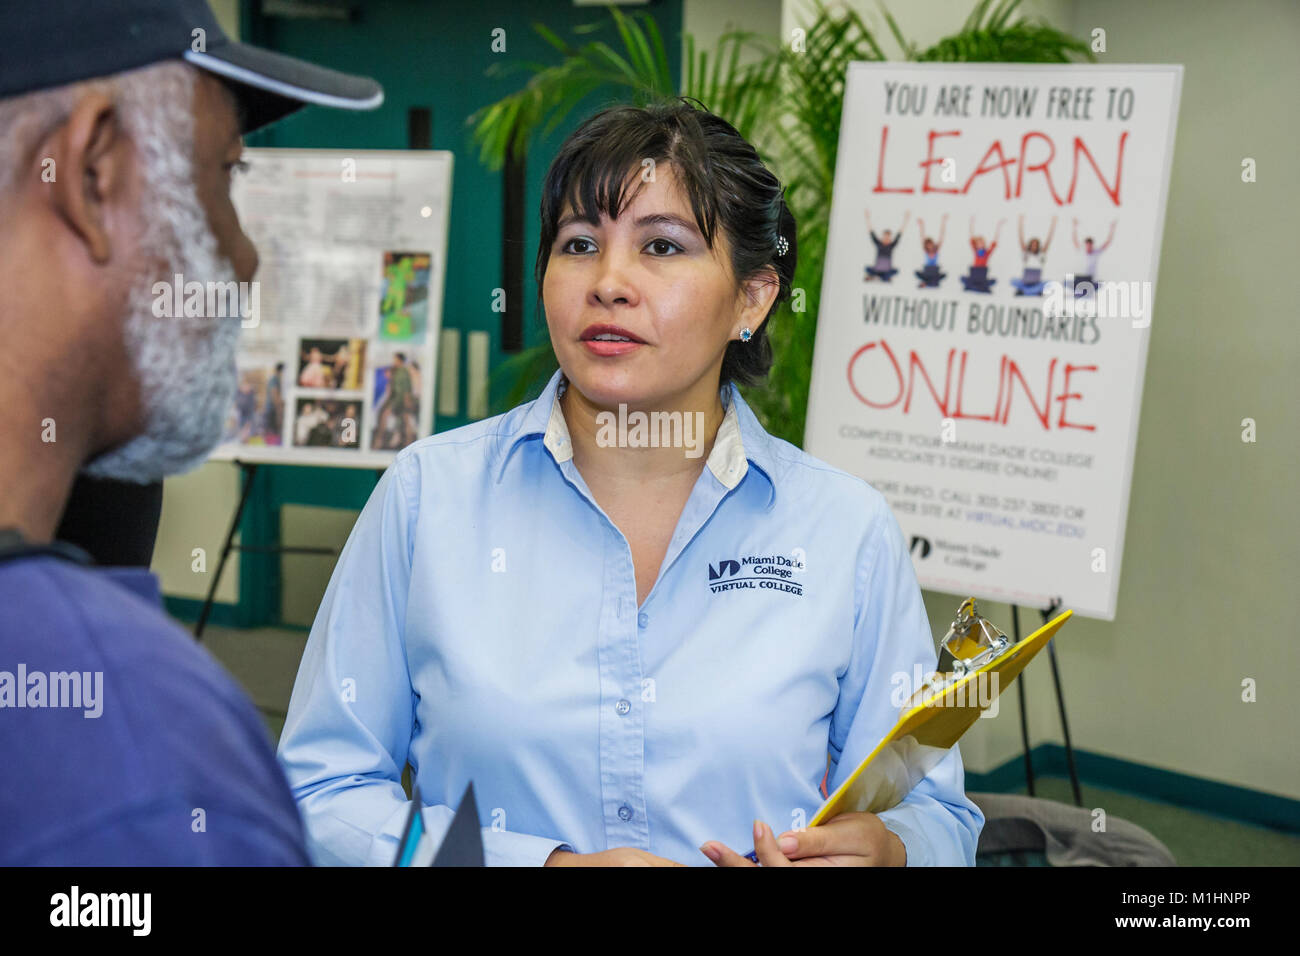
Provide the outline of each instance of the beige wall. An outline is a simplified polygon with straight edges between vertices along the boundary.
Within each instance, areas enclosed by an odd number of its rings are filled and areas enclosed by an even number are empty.
[[[224,31],[231,37],[237,39],[239,27],[239,0],[209,0],[209,5]]]
[[[1134,474],[1117,617],[1113,623],[1074,619],[1057,642],[1074,743],[1081,749],[1300,799],[1300,698],[1290,691],[1291,675],[1300,669],[1300,638],[1289,602],[1300,570],[1296,492],[1300,360],[1291,277],[1297,209],[1294,166],[1300,143],[1293,117],[1295,91],[1300,88],[1300,8],[1287,0],[1251,3],[1104,0],[1027,4],[1078,36],[1100,26],[1107,30],[1106,63],[1183,63],[1185,75]],[[236,492],[234,465],[212,464],[167,484],[155,567],[169,593],[201,595],[206,585],[189,568],[192,547],[220,545]],[[961,745],[968,768],[986,772],[1020,753],[1015,692],[1006,695],[999,718],[979,721]],[[790,25],[802,3],[718,3],[687,0],[687,29],[719,29],[726,20]],[[961,25],[970,0],[916,0],[889,4],[906,35],[927,44]],[[1045,654],[1026,673],[1033,744],[1061,741]],[[323,590],[331,562],[324,558],[286,563],[285,609],[300,620]],[[286,519],[286,542],[299,532],[318,543],[346,537],[346,517]],[[958,599],[926,593],[934,633],[944,633]],[[1258,160],[1258,183],[1240,182],[1240,162],[1247,155]],[[1240,422],[1249,416],[1258,422],[1258,442],[1242,444]],[[1258,702],[1242,703],[1242,680],[1257,680]],[[1008,608],[990,604],[984,610],[1009,630]],[[874,4],[861,3],[863,16],[880,18]],[[232,600],[235,563],[222,599]],[[1031,629],[1038,615],[1026,610],[1022,622]]]
[[[913,45],[924,48],[959,30],[975,5],[975,0],[884,0],[884,4],[905,38]],[[877,0],[824,0],[824,5],[831,10],[854,9],[872,31],[888,57],[899,57],[899,51]],[[1044,18],[1059,28],[1066,28],[1070,0],[1022,0],[1021,8],[1027,16]],[[812,5],[805,0],[786,0],[782,4],[782,26],[787,37],[791,28],[806,20]]]
[[[164,483],[163,506],[151,569],[159,576],[164,594],[172,596],[201,599],[206,597],[239,495],[240,479],[238,467],[231,463],[209,463],[186,475],[170,478]],[[236,550],[231,556],[223,573],[216,600],[233,604],[238,599],[239,555]],[[195,548],[203,549],[203,570],[196,570]]]
[[[1073,4],[1068,27],[1078,36],[1102,26],[1107,33],[1107,63],[1183,63],[1185,73],[1134,472],[1118,617],[1113,624],[1080,620],[1059,642],[1076,745],[1147,764],[1300,798],[1300,700],[1287,686],[1300,661],[1294,616],[1288,604],[1300,571],[1296,505],[1299,391],[1295,370],[1300,353],[1292,288],[1296,199],[1294,159],[1300,146],[1294,115],[1295,90],[1300,89],[1300,8],[1289,0],[1249,3],[1093,0]],[[1258,160],[1258,182],[1241,182],[1242,157]],[[1258,424],[1257,443],[1243,444],[1241,420],[1251,416]],[[1258,702],[1242,703],[1242,680],[1257,681]],[[986,737],[992,754],[1012,727],[1004,724]],[[1034,715],[1040,728],[1052,728],[1055,721]],[[1034,685],[1046,686],[1041,665]]]
[[[742,0],[738,2],[704,2],[685,0],[683,14],[683,40],[686,34],[694,37],[697,56],[702,51],[711,53],[717,38],[727,31],[738,30],[774,33],[780,29],[782,20],[782,0]],[[686,61],[686,47],[683,41],[682,49],[683,67]]]
[[[1075,618],[1056,641],[1073,742],[1079,748],[1178,772],[1300,798],[1300,700],[1283,682],[1300,667],[1300,646],[1288,601],[1300,575],[1297,467],[1300,345],[1290,275],[1297,213],[1294,161],[1300,142],[1293,116],[1295,91],[1300,88],[1300,7],[1287,0],[1250,3],[1106,0],[1026,4],[1077,37],[1106,29],[1105,63],[1184,63],[1184,83],[1135,462],[1117,618],[1113,623]],[[1003,701],[999,718],[980,721],[962,741],[965,764],[986,772],[1021,753],[1015,692]],[[906,36],[930,43],[960,24],[972,4],[964,0],[925,0],[889,5]],[[1062,742],[1045,654],[1026,673],[1031,743]],[[944,634],[959,598],[925,594],[935,635]],[[1257,159],[1258,183],[1241,183],[1241,159]],[[1010,608],[987,603],[985,612],[1010,631]],[[1258,442],[1243,444],[1241,420],[1256,419]],[[1257,681],[1257,702],[1242,702],[1242,681]],[[854,4],[870,23],[881,22],[875,5]],[[1026,634],[1040,616],[1024,611]]]

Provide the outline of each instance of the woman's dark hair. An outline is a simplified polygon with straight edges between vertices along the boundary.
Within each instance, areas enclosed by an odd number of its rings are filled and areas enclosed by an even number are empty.
[[[728,342],[719,383],[757,384],[765,378],[774,360],[766,330],[773,314],[790,295],[796,262],[795,221],[784,200],[784,187],[735,128],[691,98],[682,97],[642,107],[624,106],[605,109],[588,119],[563,143],[544,179],[541,207],[541,231],[535,275],[540,315],[542,284],[558,229],[557,224],[566,204],[583,217],[599,223],[601,212],[615,220],[631,197],[629,188],[649,159],[657,169],[671,163],[691,205],[698,226],[710,249],[714,248],[716,229],[720,224],[729,240],[732,271],[739,291],[741,284],[772,268],[779,278],[779,291],[765,320],[747,342]],[[778,235],[784,238],[787,251],[778,256]]]

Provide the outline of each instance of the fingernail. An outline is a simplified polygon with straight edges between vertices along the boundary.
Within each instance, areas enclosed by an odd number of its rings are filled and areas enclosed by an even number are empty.
[[[779,848],[786,853],[795,851],[798,847],[798,839],[792,836],[787,836],[781,838],[778,842]]]
[[[720,858],[720,851],[719,851],[711,845],[706,843],[699,848],[708,858],[714,862],[718,862]]]
[[[755,819],[753,828],[754,840],[757,841],[763,837],[764,829],[763,824],[759,821]]]

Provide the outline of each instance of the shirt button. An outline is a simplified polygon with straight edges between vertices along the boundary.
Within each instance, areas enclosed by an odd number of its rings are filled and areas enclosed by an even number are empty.
[[[615,710],[620,716],[625,715],[630,711],[631,707],[630,702],[626,699],[620,699],[616,704]]]
[[[647,613],[642,612],[638,614],[637,622],[639,627],[643,629],[648,626],[649,618]]]
[[[630,820],[632,818],[633,812],[631,808],[626,805],[624,805],[619,808],[617,812],[620,819],[625,822]]]

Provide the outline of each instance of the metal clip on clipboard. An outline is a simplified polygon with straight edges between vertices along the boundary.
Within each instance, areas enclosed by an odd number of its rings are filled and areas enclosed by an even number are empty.
[[[950,672],[959,677],[976,670],[996,657],[1011,646],[1012,641],[1007,635],[979,613],[973,598],[968,598],[960,606],[947,634],[940,644],[938,669],[941,673]]]
[[[980,695],[939,703],[950,684],[973,679],[972,675],[1002,657],[993,675],[1011,682],[1072,614],[1068,610],[1021,642],[1015,642],[980,614],[972,597],[961,603],[957,615],[940,645],[938,667],[902,707],[896,726],[836,789],[809,822],[815,827],[845,812],[879,813],[899,804],[940,762],[980,715],[985,714],[990,698]],[[998,696],[997,682],[992,683],[991,697]],[[749,853],[747,858],[758,863],[757,853]]]
[[[967,598],[958,608],[957,615],[940,644],[936,671],[925,680],[916,694],[910,698],[905,708],[913,705],[938,690],[973,672],[994,659],[1013,644],[1012,640],[1000,629],[979,613],[974,598]]]

